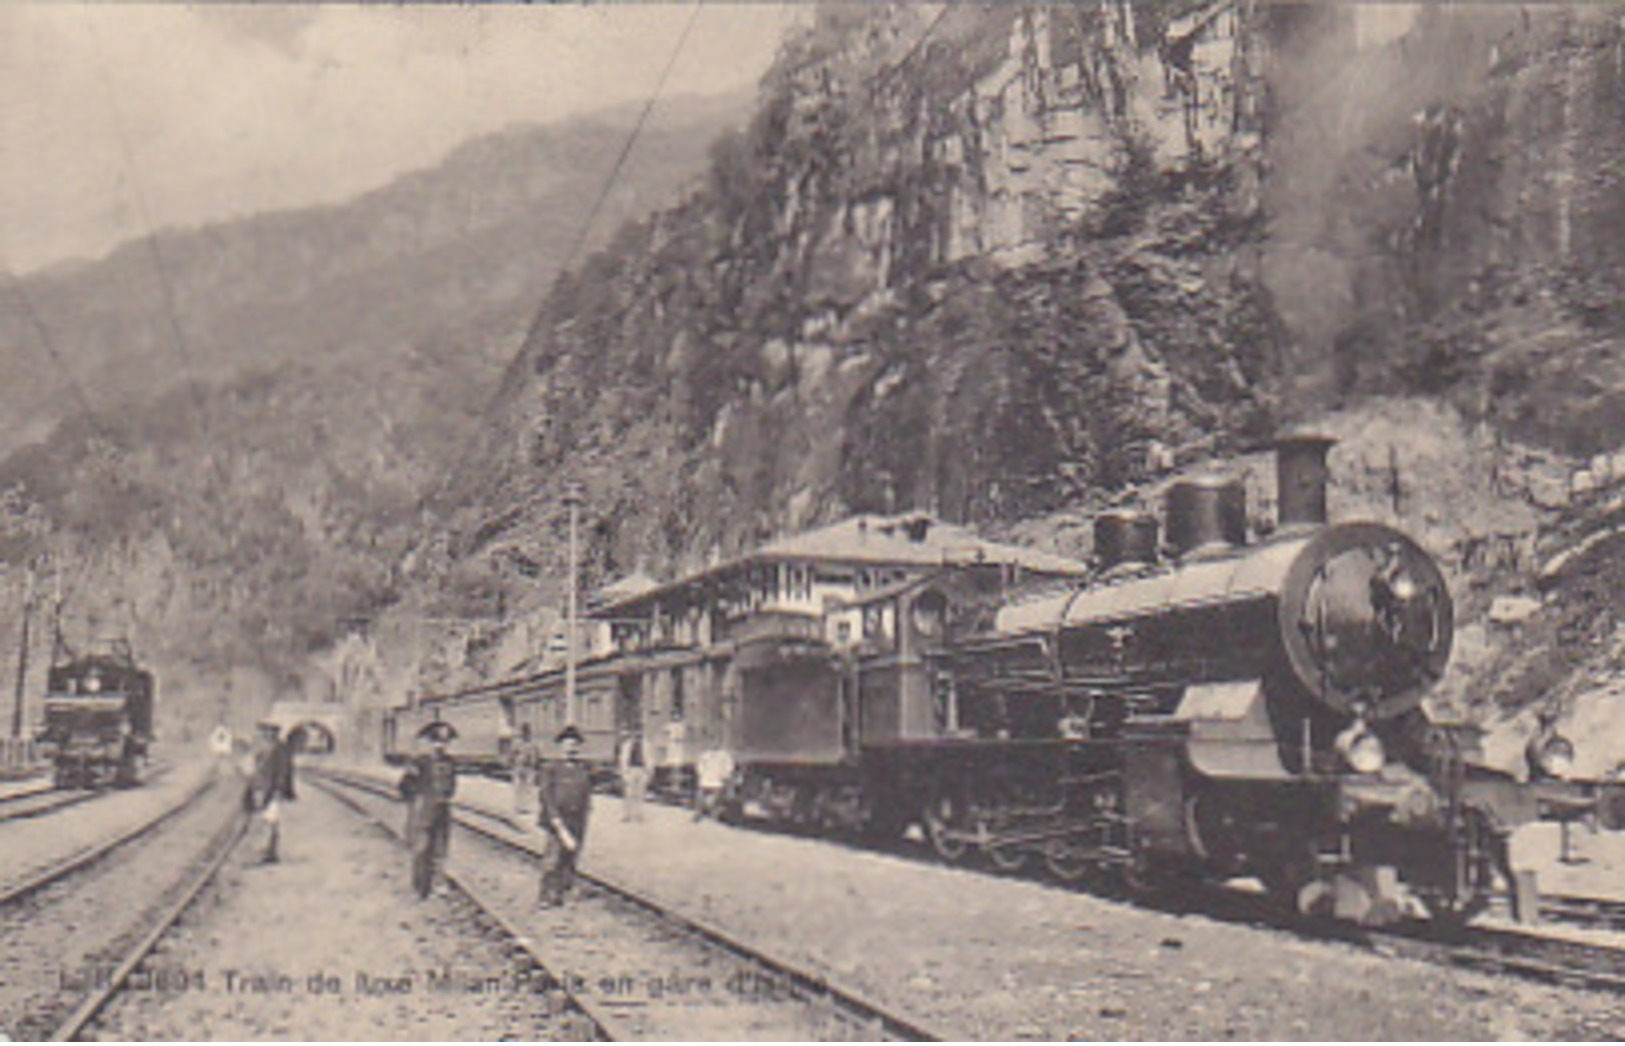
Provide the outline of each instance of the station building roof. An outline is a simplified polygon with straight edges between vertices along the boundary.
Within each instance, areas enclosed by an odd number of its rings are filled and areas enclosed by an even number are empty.
[[[860,514],[821,528],[776,539],[751,552],[672,581],[635,591],[619,582],[600,591],[588,614],[597,617],[611,617],[691,588],[700,589],[736,575],[753,566],[786,563],[835,566],[927,569],[957,565],[1004,565],[1035,575],[1053,577],[1081,577],[1089,574],[1088,564],[1052,553],[986,540],[961,525],[947,523],[923,512],[894,515]]]

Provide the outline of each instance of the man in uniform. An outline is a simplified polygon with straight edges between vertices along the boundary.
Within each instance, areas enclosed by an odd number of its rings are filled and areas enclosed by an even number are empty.
[[[435,720],[425,726],[417,734],[418,742],[429,744],[429,751],[416,756],[401,779],[398,791],[409,803],[408,830],[413,862],[412,869],[413,885],[420,897],[427,897],[432,888],[436,869],[444,863],[448,848],[451,823],[451,801],[456,789],[455,765],[448,752],[448,746],[458,735],[450,724]]]
[[[591,794],[590,770],[580,758],[583,737],[574,725],[568,725],[555,737],[560,750],[559,758],[546,762],[541,771],[539,798],[541,806],[539,823],[548,836],[543,856],[539,900],[540,907],[555,907],[561,905],[573,881],[587,825]]]

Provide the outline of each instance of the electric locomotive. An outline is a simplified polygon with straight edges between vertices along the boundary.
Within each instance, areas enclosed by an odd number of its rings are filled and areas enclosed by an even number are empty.
[[[52,762],[56,787],[132,787],[140,782],[154,736],[153,719],[156,690],[154,674],[139,665],[127,641],[117,640],[105,651],[74,657],[52,666],[47,673],[48,691],[44,699],[44,723],[37,738],[43,753]]]

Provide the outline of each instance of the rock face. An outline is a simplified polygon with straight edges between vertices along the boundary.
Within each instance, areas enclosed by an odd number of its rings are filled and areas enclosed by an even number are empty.
[[[1327,57],[1310,84],[1275,84],[1293,99],[1271,127],[1275,161],[1267,193],[1273,213],[1266,267],[1274,301],[1295,337],[1293,399],[1305,409],[1379,390],[1440,394],[1507,434],[1575,454],[1613,448],[1621,442],[1621,344],[1625,313],[1618,307],[1625,213],[1619,161],[1625,156],[1625,28],[1616,9],[1603,5],[1564,7],[1494,5],[1474,10],[1424,8],[1408,32],[1384,48]]]
[[[1259,273],[1264,216],[1259,193],[1267,57],[1278,14],[1246,4],[1208,3],[1154,9],[1114,2],[1082,7],[825,8],[768,75],[753,125],[715,145],[708,179],[678,206],[624,231],[612,248],[557,285],[508,379],[501,423],[492,444],[496,490],[465,491],[480,507],[464,520],[465,550],[535,547],[536,526],[556,526],[556,495],[566,467],[587,481],[595,566],[610,574],[640,562],[669,568],[854,510],[922,506],[970,523],[1009,518],[1144,476],[1160,458],[1187,456],[1270,429],[1269,389],[1283,339]]]
[[[1440,698],[1448,708],[1521,707],[1584,660],[1538,654],[1570,611],[1564,595],[1539,610],[1529,601],[1548,527],[1615,479],[1614,450],[1625,443],[1620,299],[1625,23],[1611,7],[1394,8],[1207,2],[1144,5],[1105,0],[1090,5],[825,8],[766,78],[753,124],[714,145],[709,174],[679,205],[623,230],[612,247],[557,284],[506,380],[481,471],[452,484],[454,531],[441,562],[453,577],[551,598],[529,579],[562,577],[563,482],[585,482],[587,583],[636,569],[671,572],[852,510],[920,507],[985,528],[1040,517],[1025,533],[1078,553],[1088,510],[1182,465],[1235,451],[1291,421],[1311,420],[1342,434],[1335,509],[1390,520],[1417,534],[1451,571],[1463,617],[1462,656]]]

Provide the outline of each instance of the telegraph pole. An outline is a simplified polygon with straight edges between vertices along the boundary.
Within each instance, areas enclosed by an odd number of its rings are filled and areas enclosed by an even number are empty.
[[[580,508],[583,502],[582,489],[579,483],[572,481],[567,485],[564,498],[569,514],[569,574],[567,594],[567,628],[565,705],[567,725],[575,724],[577,719],[576,668],[577,620],[578,530]]]
[[[53,593],[53,611],[50,666],[54,667],[61,658],[63,643],[62,626],[63,596],[61,580],[61,563],[53,554],[51,558]]]
[[[34,598],[34,578],[33,565],[30,561],[25,570],[25,592],[22,611],[21,633],[10,734],[14,740],[22,736],[23,705],[26,687],[28,653],[29,653],[31,616]]]

